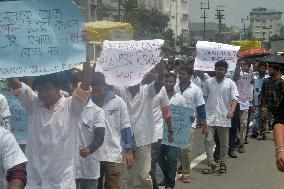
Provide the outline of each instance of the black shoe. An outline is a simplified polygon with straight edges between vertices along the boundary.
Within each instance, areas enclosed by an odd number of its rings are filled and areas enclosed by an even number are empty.
[[[253,132],[251,136],[251,138],[257,138],[259,135],[259,133],[257,132]]]
[[[230,158],[237,158],[237,156],[234,151],[230,152],[228,154]]]
[[[249,144],[248,139],[246,136],[244,144]]]
[[[245,151],[245,149],[243,145],[241,145],[238,150],[239,153],[244,153]]]
[[[165,186],[165,180],[164,179],[162,180],[158,183],[158,186]]]

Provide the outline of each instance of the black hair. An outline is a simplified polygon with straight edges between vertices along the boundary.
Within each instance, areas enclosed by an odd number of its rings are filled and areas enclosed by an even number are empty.
[[[194,73],[194,72],[193,68],[187,65],[182,65],[180,69],[180,71],[184,71],[189,75],[193,75]]]
[[[105,82],[105,77],[103,73],[99,72],[94,72],[92,78],[91,85],[103,85],[107,84]]]
[[[216,67],[220,68],[219,67],[224,68],[227,70],[228,68],[228,63],[224,60],[220,60],[215,63],[215,68],[218,68]]]
[[[265,62],[258,62],[258,67],[267,67],[267,63]]]
[[[282,66],[280,64],[274,63],[269,63],[269,66],[273,68],[273,69],[278,71],[279,70],[283,71],[282,70]]]
[[[35,77],[35,79],[33,81],[32,88],[36,90],[39,88],[37,87],[44,85],[48,83],[52,84],[55,88],[60,88],[62,84],[62,79],[59,73],[52,73],[54,74],[49,74]]]
[[[175,65],[179,65],[184,64],[184,61],[181,59],[176,59],[175,61]]]
[[[245,61],[245,62],[249,61],[249,60],[243,57],[239,57],[238,60],[239,61]]]
[[[177,75],[174,73],[170,72],[165,74],[165,78],[170,78],[170,77],[174,78],[175,82],[177,78]]]

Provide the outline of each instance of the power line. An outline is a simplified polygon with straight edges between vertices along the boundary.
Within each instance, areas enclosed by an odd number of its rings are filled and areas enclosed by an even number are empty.
[[[210,8],[209,0],[208,1],[207,7],[202,6],[206,3],[200,3],[201,7],[200,10],[201,8],[201,12],[203,9],[203,14],[200,18],[204,19],[203,20],[203,40],[205,40],[206,34],[206,19],[209,18],[206,14],[206,10],[209,10]]]

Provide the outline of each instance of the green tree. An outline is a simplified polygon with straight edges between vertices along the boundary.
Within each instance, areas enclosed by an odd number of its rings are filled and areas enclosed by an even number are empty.
[[[168,28],[163,34],[162,39],[166,40],[165,41],[163,46],[162,49],[164,53],[168,54],[175,51],[175,41],[174,34],[173,30]]]
[[[168,26],[168,24],[169,20],[170,20],[168,15],[163,14],[156,9],[146,9],[144,5],[143,4],[139,4],[138,5],[137,0],[127,0],[122,3],[122,5],[125,11],[124,20],[125,21],[131,23],[134,28],[135,34],[134,32],[135,39],[145,39],[162,38],[163,34]]]

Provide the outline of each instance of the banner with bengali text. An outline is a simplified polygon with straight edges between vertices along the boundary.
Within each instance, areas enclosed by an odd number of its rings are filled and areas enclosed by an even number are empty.
[[[159,63],[161,58],[160,55],[161,48],[164,42],[163,40],[156,39],[158,40],[127,41],[105,41],[103,45],[103,50],[100,57],[97,61],[96,66],[96,71],[102,72],[106,76],[106,81],[109,85],[124,86],[132,86],[140,83],[143,79],[145,74],[155,67],[156,64]]]
[[[168,138],[168,129],[166,123],[164,123],[163,130],[163,137],[162,144],[173,146],[183,149],[187,148],[190,139],[191,123],[190,117],[193,115],[193,110],[187,107],[183,107],[179,106],[171,105],[170,108],[171,111],[172,123],[174,131],[173,133],[174,141],[169,143]]]
[[[0,78],[18,77],[27,76],[38,76],[70,69],[74,67],[85,60],[86,49],[83,41],[81,37],[81,32],[84,26],[84,14],[78,6],[70,0],[20,0],[16,1],[5,1],[0,3]]]
[[[226,60],[229,66],[227,70],[231,71],[235,70],[239,52],[240,46],[234,46],[232,45],[213,42],[203,41],[198,41],[196,47],[196,55],[195,59],[194,68],[195,70],[208,71],[214,71],[215,69],[215,63],[220,60]]]

